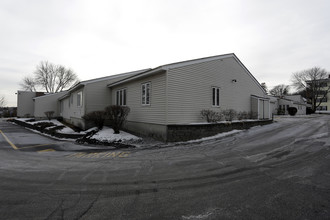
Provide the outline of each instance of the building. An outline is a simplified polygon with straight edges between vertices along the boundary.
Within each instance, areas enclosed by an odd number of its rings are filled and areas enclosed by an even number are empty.
[[[120,74],[99,78],[83,81],[73,86],[62,96],[58,98],[60,111],[59,115],[63,117],[63,120],[74,125],[79,127],[87,130],[88,126],[82,117],[86,114],[93,111],[98,111],[103,110],[112,103],[111,97],[111,90],[107,88],[108,83],[109,84],[140,73],[149,70],[145,69],[143,70],[136,71]]]
[[[158,139],[167,140],[168,127],[174,125],[188,125],[194,123],[204,122],[200,114],[203,109],[208,109],[216,111],[228,109],[233,109],[237,111],[253,112],[258,119],[267,119],[271,118],[270,104],[269,98],[259,83],[237,57],[235,54],[222,55],[192,60],[164,65],[141,73],[107,85],[111,91],[111,105],[115,104],[127,106],[131,109],[130,113],[128,117],[127,129],[135,133],[154,137]]]
[[[106,106],[113,105],[127,106],[131,109],[127,119],[126,130],[133,133],[166,141],[170,139],[168,135],[170,127],[184,125],[184,126],[206,122],[201,116],[201,110],[209,110],[218,111],[232,109],[238,112],[251,112],[256,119],[267,120],[271,118],[273,105],[269,96],[267,96],[264,89],[234,53],[197,59],[163,65],[153,69],[147,69],[99,78],[83,81],[73,86],[65,92],[45,95],[44,97],[36,97],[36,94],[31,95],[24,103],[21,99],[23,92],[18,94],[18,107],[24,106],[23,116],[27,114],[33,115],[37,118],[45,117],[44,111],[54,111],[54,116],[61,116],[65,121],[87,130],[91,126],[84,121],[83,116],[90,112],[104,110]]]
[[[316,102],[317,104],[320,103],[320,107],[319,105],[316,110],[321,111],[329,111],[330,109],[330,76],[330,74],[328,79],[319,80],[322,86],[321,91],[323,91],[317,99]],[[324,93],[326,93],[325,97],[324,98]]]
[[[68,91],[61,91],[63,92],[52,93],[37,97],[33,98],[34,104],[34,111],[33,116],[37,119],[42,119],[46,118],[45,112],[49,112],[50,111],[54,112],[53,117],[59,117],[60,115],[60,106],[59,101],[58,99],[68,93]]]
[[[40,92],[24,91],[17,91],[17,117],[33,117],[34,115],[34,103],[33,99],[36,97],[37,97],[41,96],[45,94],[44,92]]]

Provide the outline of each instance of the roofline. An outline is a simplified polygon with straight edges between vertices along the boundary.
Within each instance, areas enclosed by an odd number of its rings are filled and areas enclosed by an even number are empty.
[[[58,95],[60,93],[68,93],[68,90],[64,90],[66,91],[62,91],[54,93],[49,93],[42,96],[34,97],[33,99],[45,98],[45,97],[54,95]]]
[[[106,80],[110,80],[113,79],[127,75],[130,75],[135,73],[138,74],[142,71],[144,72],[150,70],[150,68],[146,69],[139,70],[128,72],[117,74],[112,75],[98,78],[82,81],[74,85],[70,88],[67,90],[70,92],[76,89],[81,85],[83,85],[83,86],[91,83],[98,82]]]
[[[267,94],[265,90],[258,81],[251,73],[247,68],[239,59],[234,53],[229,53],[227,54],[219,55],[208,57],[190,60],[173,63],[160,66],[155,68],[128,78],[119,81],[108,85],[109,88],[137,79],[157,73],[164,71],[168,71],[169,69],[176,68],[189,65],[194,64],[211,61],[215,60],[228,58],[233,57],[237,62],[250,76],[253,80],[265,94]]]
[[[160,67],[158,67],[154,69],[152,69],[148,71],[143,72],[133,76],[127,78],[113,83],[107,85],[107,87],[110,87],[108,88],[118,85],[123,84],[123,83],[131,81],[135,79],[141,78],[145,76],[148,76],[159,73],[166,71],[167,70],[163,69],[160,65]]]
[[[219,59],[224,58],[235,56],[235,54],[234,53],[230,53],[228,54],[218,55],[209,57],[201,58],[190,60],[177,62],[163,65],[157,67],[144,72],[133,77],[130,77],[108,85],[109,88],[114,86],[119,85],[126,82],[132,81],[132,80],[147,76],[160,72],[170,70],[168,69],[176,68],[188,65],[193,64],[210,61]]]
[[[270,98],[268,97],[264,97],[252,94],[251,97],[252,97],[265,100],[270,100]]]

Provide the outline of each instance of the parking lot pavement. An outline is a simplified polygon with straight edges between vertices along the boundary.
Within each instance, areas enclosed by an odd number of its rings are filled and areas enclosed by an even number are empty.
[[[44,136],[36,137],[34,141],[29,139],[39,135],[7,123],[0,123],[0,129],[17,148],[31,146],[32,151],[14,149],[1,134],[0,139],[0,214],[3,219],[213,219],[330,219],[330,213],[330,132],[330,116],[316,116],[312,118],[295,118],[279,119],[273,124],[249,129],[228,137],[191,143],[167,144],[150,149],[109,150],[99,147],[77,145],[73,142],[59,141]],[[44,146],[32,147],[39,144],[45,144]]]

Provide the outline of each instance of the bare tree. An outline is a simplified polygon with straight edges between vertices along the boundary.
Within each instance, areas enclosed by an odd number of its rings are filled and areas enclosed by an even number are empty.
[[[268,90],[267,86],[265,82],[264,82],[260,84],[263,89],[265,90],[266,94],[268,94]]]
[[[20,85],[24,90],[35,91],[37,86],[40,87],[50,93],[54,93],[59,92],[66,88],[70,86],[77,81],[77,75],[70,69],[68,69],[63,66],[59,65],[55,65],[46,61],[42,61],[37,67],[33,77],[25,77]]]
[[[282,97],[285,95],[288,95],[289,93],[290,86],[282,84],[275,86],[269,91],[271,95],[275,96]]]
[[[30,91],[35,92],[36,90],[36,84],[35,80],[31,77],[24,77],[21,83],[20,84],[21,88],[26,91]]]
[[[304,91],[306,92],[306,97],[310,99],[312,103],[312,108],[314,111],[318,107],[319,107],[323,100],[327,97],[327,93],[330,92],[330,86],[327,85],[328,76],[329,74],[326,70],[319,67],[313,67],[313,68],[294,73],[293,72],[292,79],[291,79],[294,87],[299,91],[297,92]]]
[[[6,103],[6,101],[4,96],[0,96],[0,107],[4,107]]]

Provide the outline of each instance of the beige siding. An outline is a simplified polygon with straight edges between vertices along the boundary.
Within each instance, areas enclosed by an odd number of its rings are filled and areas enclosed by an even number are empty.
[[[83,88],[78,90],[77,90],[73,92],[70,94],[68,106],[69,106],[67,114],[68,114],[70,118],[81,118],[84,114],[85,96],[86,94]],[[80,92],[82,92],[83,99],[82,104],[82,106],[78,107],[77,94]],[[72,103],[70,100],[72,95]]]
[[[60,111],[60,106],[58,100],[58,98],[64,95],[66,93],[64,92],[58,92],[60,93],[51,94],[39,97],[34,99],[35,104],[34,111],[34,117],[39,118],[44,118],[46,117],[44,113],[47,111],[54,111],[54,117],[56,117],[60,115],[59,109]]]
[[[168,86],[167,90],[168,98],[168,107],[167,124],[180,124],[196,122],[201,122],[203,121],[200,116],[200,111],[204,109],[211,109],[216,111],[220,109],[234,109],[237,111],[251,111],[251,95],[264,96],[265,94],[258,84],[254,81],[246,70],[233,58],[225,58],[222,60],[218,60],[205,62],[172,69],[168,70]],[[212,107],[212,87],[220,87],[220,107]],[[238,82],[231,82],[235,79]]]
[[[69,97],[66,98],[61,100],[60,103],[60,115],[64,118],[68,120],[70,119],[69,104]]]
[[[36,93],[34,92],[22,91],[18,91],[17,94],[17,116],[20,117],[25,117],[29,116],[30,117],[34,115],[34,103],[33,98],[36,97]]]
[[[163,74],[159,74],[120,85],[112,88],[112,104],[115,104],[116,100],[116,90],[126,88],[127,90],[127,106],[129,106],[131,110],[128,117],[128,121],[137,122],[159,124],[165,124],[166,100],[166,73],[161,73]],[[151,82],[151,102],[149,106],[142,106],[141,101],[141,83]]]
[[[91,83],[86,85],[84,90],[85,94],[85,101],[86,105],[85,107],[86,113],[88,113],[94,111],[104,110],[105,107],[111,104],[111,91],[107,86],[109,81],[101,81],[99,82]]]

